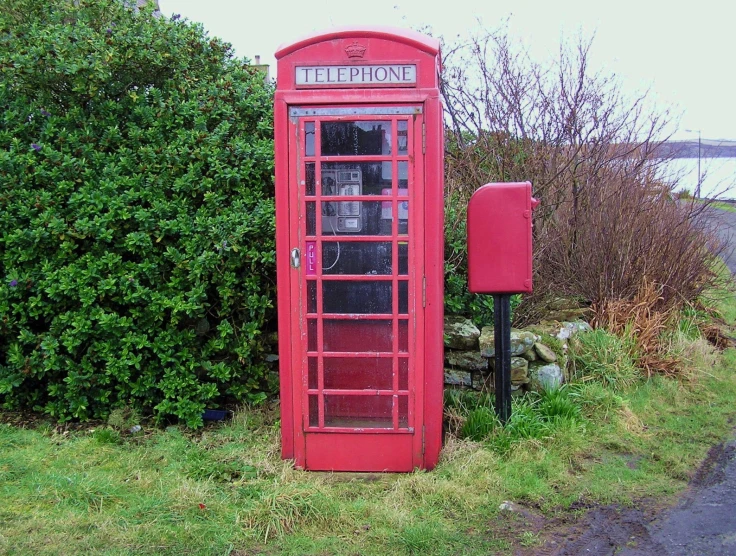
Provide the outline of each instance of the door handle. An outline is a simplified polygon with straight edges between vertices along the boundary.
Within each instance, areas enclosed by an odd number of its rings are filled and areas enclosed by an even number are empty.
[[[295,248],[291,250],[291,264],[293,268],[299,268],[300,266],[300,250],[297,248]]]

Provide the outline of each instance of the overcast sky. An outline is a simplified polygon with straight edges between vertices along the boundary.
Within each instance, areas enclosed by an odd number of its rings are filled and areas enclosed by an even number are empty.
[[[487,28],[498,28],[507,19],[511,36],[526,46],[534,58],[541,61],[557,50],[561,39],[594,36],[591,61],[595,69],[619,75],[629,93],[650,89],[660,106],[671,106],[681,117],[677,138],[697,138],[697,133],[686,133],[685,129],[701,129],[703,138],[736,139],[736,3],[725,0],[700,0],[696,2],[665,2],[661,0],[625,0],[603,2],[575,0],[551,0],[500,2],[489,0],[374,0],[366,1],[320,0],[158,0],[164,15],[180,14],[193,21],[201,22],[209,33],[232,43],[238,55],[250,58],[260,54],[261,62],[272,65],[272,76],[276,74],[273,54],[281,43],[289,43],[304,35],[336,25],[376,24],[412,28],[430,27],[434,35],[450,39],[468,34],[478,27],[478,19]]]

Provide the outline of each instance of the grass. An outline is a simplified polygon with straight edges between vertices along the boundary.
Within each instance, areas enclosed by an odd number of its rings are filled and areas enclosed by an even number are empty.
[[[710,204],[711,207],[728,212],[736,212],[736,206],[733,205],[735,204],[719,201],[711,201]]]
[[[540,532],[518,523],[498,508],[507,499],[541,515],[573,514],[580,503],[631,504],[643,498],[667,501],[682,490],[709,448],[729,434],[736,411],[736,349],[715,356],[688,322],[681,322],[672,344],[695,355],[685,381],[661,377],[636,381],[619,378],[623,347],[613,348],[611,338],[593,338],[588,349],[590,370],[579,375],[590,378],[536,398],[515,402],[512,422],[503,429],[486,410],[465,441],[449,435],[436,470],[402,475],[361,476],[297,471],[279,458],[279,424],[276,410],[243,408],[228,424],[213,425],[197,433],[174,427],[128,433],[139,417],[116,415],[111,424],[68,433],[44,424],[29,429],[0,423],[0,554],[474,554],[507,553],[544,544]],[[448,405],[463,427],[469,414],[488,405],[490,397],[449,394]],[[732,295],[719,297],[721,315],[736,315],[736,303]]]
[[[635,358],[636,344],[627,332],[622,338],[600,328],[577,337],[571,356],[575,376],[580,380],[596,380],[604,383],[614,389],[627,389],[640,379],[641,375],[636,367]]]

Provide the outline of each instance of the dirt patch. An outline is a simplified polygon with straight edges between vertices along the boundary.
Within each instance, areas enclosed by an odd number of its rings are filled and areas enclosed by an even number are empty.
[[[698,469],[691,481],[690,486],[694,488],[698,488],[709,487],[723,482],[726,478],[726,468],[728,463],[736,454],[736,445],[722,443],[711,448],[708,453],[705,460]]]
[[[659,544],[650,537],[647,527],[655,518],[661,509],[661,505],[652,501],[642,501],[636,509],[614,505],[600,506],[581,501],[575,503],[569,508],[546,517],[530,509],[517,506],[494,527],[494,535],[510,542],[514,556],[559,556],[585,554],[613,555],[622,547],[637,548],[653,555],[664,554]],[[526,540],[522,535],[526,533]]]
[[[566,531],[551,536],[543,550],[536,554],[561,555],[593,554],[600,555],[613,555],[622,547],[636,548],[652,555],[664,554],[658,543],[651,538],[647,526],[656,517],[656,512],[651,509],[635,509],[616,506],[604,506],[592,510],[585,514],[576,524]]]
[[[736,553],[736,538],[727,547],[735,552],[722,551],[729,539],[721,531],[732,531],[736,518],[729,518],[736,510],[736,444],[729,442],[712,447],[703,462],[696,471],[687,489],[675,505],[672,500],[638,500],[632,508],[613,505],[602,506],[585,501],[574,502],[569,508],[547,515],[530,508],[514,504],[493,527],[493,534],[508,541],[512,547],[512,553],[517,556],[561,556],[587,554],[602,556],[621,554],[654,556],[682,553],[678,551],[684,547],[694,548],[694,553],[731,554]],[[697,517],[700,513],[709,525],[699,523]]]

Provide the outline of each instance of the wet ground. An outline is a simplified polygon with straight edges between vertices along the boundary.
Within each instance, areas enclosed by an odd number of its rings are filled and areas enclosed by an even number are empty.
[[[526,548],[519,547],[516,553],[520,555],[596,555],[655,556],[736,555],[736,428],[729,440],[712,448],[692,479],[688,488],[674,507],[664,508],[656,501],[639,501],[634,509],[615,506],[596,506],[582,509],[582,516],[576,519],[568,517],[546,519],[518,509],[511,521],[521,519],[538,532],[539,546]],[[727,244],[721,255],[732,273],[736,274],[736,212],[728,212],[710,208],[709,215],[720,238]]]
[[[570,509],[557,515],[547,516],[531,508],[510,504],[510,511],[502,513],[499,521],[494,524],[493,530],[496,537],[506,537],[513,546],[514,556],[573,556],[584,555],[607,556],[709,556],[736,555],[736,429],[730,440],[713,447],[693,477],[688,488],[675,505],[652,499],[639,501],[632,507],[589,505],[577,502]],[[524,530],[532,534],[524,547],[524,538],[519,539],[519,530]]]
[[[647,503],[641,504],[642,508],[634,509],[625,509],[614,507],[602,507],[591,510],[570,531],[566,540],[557,547],[546,542],[547,554],[562,555],[578,555],[582,554],[636,556],[703,555],[736,555],[736,440],[732,439],[728,442],[713,447],[699,469],[686,492],[675,507],[662,511]]]

